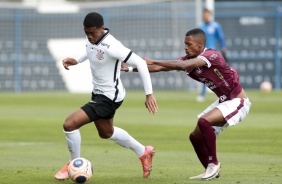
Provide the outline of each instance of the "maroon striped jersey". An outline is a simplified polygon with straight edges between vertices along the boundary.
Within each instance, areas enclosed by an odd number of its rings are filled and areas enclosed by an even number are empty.
[[[196,80],[204,84],[216,94],[219,98],[220,102],[233,99],[242,91],[242,87],[239,78],[238,73],[235,69],[230,67],[225,61],[224,59],[218,51],[211,49],[205,49],[197,58],[203,59],[207,63],[204,66],[185,71],[187,75]],[[192,59],[187,56],[184,56],[178,59],[183,60]]]

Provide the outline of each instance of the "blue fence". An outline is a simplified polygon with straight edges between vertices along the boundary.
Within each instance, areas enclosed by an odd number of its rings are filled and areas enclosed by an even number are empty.
[[[216,18],[222,25],[226,34],[228,50],[229,50],[228,55],[231,61],[231,64],[240,71],[242,81],[245,86],[251,88],[257,88],[260,82],[264,80],[270,81],[277,90],[281,90],[281,69],[282,47],[281,27],[282,17],[282,3],[265,1],[263,2],[246,2],[236,3],[226,2],[216,3]]]

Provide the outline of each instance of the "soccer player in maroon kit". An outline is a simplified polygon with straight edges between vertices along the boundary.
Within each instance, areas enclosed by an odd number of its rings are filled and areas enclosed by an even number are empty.
[[[150,72],[168,71],[175,70],[180,70],[185,71],[188,76],[204,84],[214,92],[219,98],[201,113],[198,116],[198,121],[195,129],[190,135],[190,140],[199,159],[205,170],[205,172],[196,176],[190,177],[190,179],[199,179],[208,180],[219,177],[221,165],[217,158],[216,147],[216,137],[225,129],[229,126],[233,126],[239,123],[248,114],[251,104],[239,81],[238,72],[234,69],[227,65],[224,59],[218,51],[209,48],[205,48],[206,38],[204,31],[197,28],[187,32],[184,40],[185,46],[186,56],[181,57],[177,60],[166,61],[162,60],[156,60],[145,58]],[[122,68],[123,71],[132,71],[137,72],[137,69],[123,65]]]

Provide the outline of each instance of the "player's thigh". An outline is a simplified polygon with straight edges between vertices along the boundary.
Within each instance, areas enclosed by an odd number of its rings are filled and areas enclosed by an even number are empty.
[[[211,126],[225,126],[223,125],[227,122],[226,121],[223,116],[221,111],[217,108],[214,108],[205,114],[200,117],[205,119],[213,125]]]
[[[81,109],[77,109],[77,110],[70,114],[66,119],[64,123],[64,130],[68,131],[72,131],[78,129],[82,126],[88,123],[90,123],[90,120],[87,114]]]
[[[103,138],[110,138],[113,134],[114,130],[113,123],[113,118],[109,119],[99,119],[94,121],[94,123],[98,132],[100,137]]]

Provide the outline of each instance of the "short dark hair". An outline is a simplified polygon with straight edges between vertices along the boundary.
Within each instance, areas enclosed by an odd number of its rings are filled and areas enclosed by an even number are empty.
[[[192,36],[199,42],[204,42],[205,45],[206,41],[206,37],[205,33],[202,29],[198,28],[194,28],[196,29],[189,30],[186,34],[186,36]]]
[[[101,28],[104,24],[103,18],[102,15],[98,14],[100,13],[94,12],[90,12],[92,13],[88,13],[85,18],[83,24],[86,27],[92,27]]]
[[[207,12],[211,14],[212,14],[212,10],[208,9],[209,8],[204,8],[203,11],[204,13]]]

